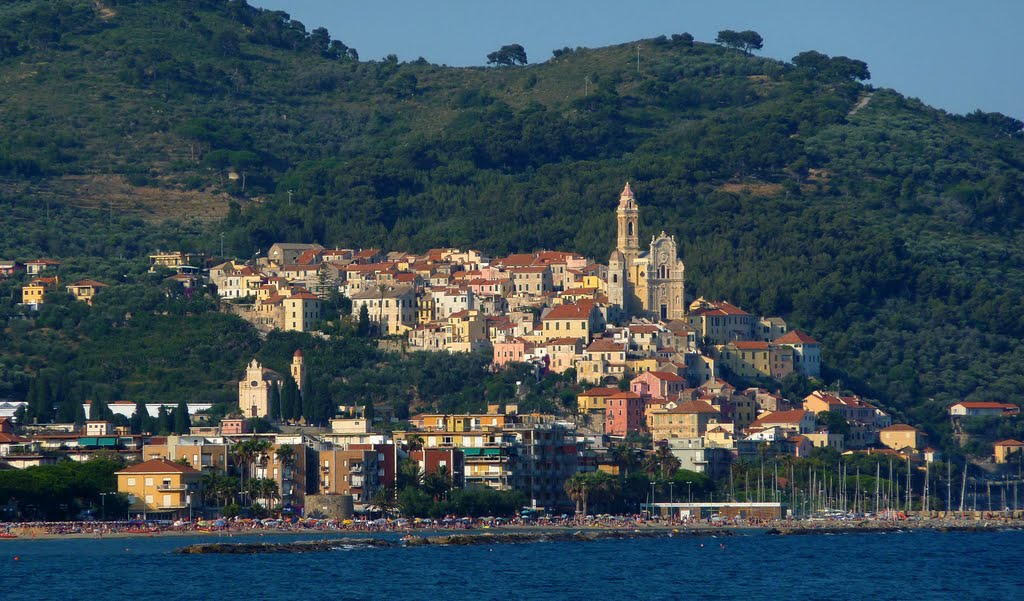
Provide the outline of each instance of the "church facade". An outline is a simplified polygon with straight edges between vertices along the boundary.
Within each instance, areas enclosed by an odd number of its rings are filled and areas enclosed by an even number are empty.
[[[616,212],[617,216],[617,245],[610,257],[607,282],[609,303],[618,306],[625,316],[641,316],[665,321],[685,318],[686,308],[684,290],[685,273],[683,261],[679,259],[676,242],[673,236],[669,236],[663,231],[657,236],[652,238],[648,248],[641,250],[639,239],[639,208],[628,181],[621,194]]]
[[[270,411],[270,404],[271,388],[277,388],[279,393],[284,380],[277,372],[264,367],[254,359],[247,365],[245,377],[239,381],[238,410],[245,418],[253,418],[266,417]],[[290,372],[298,387],[300,394],[304,393],[306,388],[306,372],[301,350],[295,350],[290,368]]]

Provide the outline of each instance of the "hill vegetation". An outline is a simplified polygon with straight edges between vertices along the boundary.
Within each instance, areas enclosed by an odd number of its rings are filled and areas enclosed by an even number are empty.
[[[688,290],[709,298],[726,298],[755,314],[779,314],[825,343],[826,380],[880,399],[897,417],[928,425],[941,438],[949,433],[943,410],[955,399],[1020,401],[1024,392],[1024,314],[1018,309],[1024,289],[1024,145],[1021,122],[996,114],[949,115],[891,90],[867,86],[868,64],[807,51],[787,63],[749,55],[766,41],[742,31],[711,45],[681,33],[601,49],[561,48],[544,62],[537,48],[491,68],[452,68],[390,56],[369,61],[322,29],[310,29],[282,12],[258,10],[236,0],[154,1],[17,0],[0,6],[0,131],[0,206],[15,218],[0,239],[0,256],[64,256],[90,276],[124,276],[158,245],[214,252],[224,232],[225,255],[244,257],[282,240],[419,251],[438,246],[476,247],[494,254],[545,247],[580,251],[603,261],[613,245],[615,195],[625,180],[632,181],[643,211],[643,232],[676,234],[688,269]],[[36,373],[57,361],[39,319],[16,324],[9,308],[7,332],[32,348],[2,352],[10,390],[18,391],[17,374]],[[67,182],[112,177],[130,187],[169,193],[139,195],[139,206],[114,209],[101,193],[77,195]],[[195,383],[228,393],[230,380],[259,341],[241,336],[238,349],[210,359],[220,366]],[[206,332],[215,325],[170,314],[159,319]],[[75,357],[81,352],[73,337],[52,343]],[[483,381],[472,380],[464,403],[478,402]],[[170,193],[195,195],[184,210]],[[328,385],[333,394],[346,392],[341,378]],[[224,217],[210,224],[203,204]],[[399,391],[384,386],[380,393],[394,401]],[[68,358],[86,374],[86,359]],[[141,384],[122,393],[149,394]],[[0,298],[13,299],[10,283]]]

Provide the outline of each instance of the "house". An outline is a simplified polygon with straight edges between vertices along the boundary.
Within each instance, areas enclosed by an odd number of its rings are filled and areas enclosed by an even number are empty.
[[[949,414],[954,417],[1004,416],[1013,416],[1020,414],[1020,408],[1014,404],[994,402],[981,402],[963,401],[950,406],[949,410]]]
[[[1006,464],[1011,458],[1011,454],[1015,454],[1019,462],[1021,455],[1024,455],[1024,443],[1013,439],[999,441],[994,444],[994,450],[995,462],[999,464]]]
[[[896,450],[900,450],[908,448],[918,451],[923,447],[924,435],[921,431],[907,424],[894,424],[879,431],[879,441],[887,447]]]
[[[793,367],[796,372],[807,377],[818,377],[820,373],[820,362],[821,344],[813,338],[799,330],[792,330],[775,339],[773,343],[778,346],[783,346],[793,349]]]
[[[191,253],[179,251],[165,252],[159,251],[149,256],[151,265],[150,272],[154,272],[157,267],[163,267],[175,271],[180,274],[186,273],[195,274],[199,272],[207,263],[207,259],[205,255],[200,253]]]
[[[685,316],[686,323],[695,333],[697,341],[715,345],[723,345],[733,341],[747,341],[753,339],[754,323],[753,316],[739,308],[724,301],[713,303],[700,298],[691,304],[689,313]]]
[[[630,391],[621,391],[606,398],[605,419],[605,435],[626,437],[630,432],[639,432],[646,429],[644,410],[644,401],[640,395]]]
[[[686,380],[681,376],[671,373],[648,371],[632,379],[630,383],[630,390],[635,393],[661,399],[675,399],[686,386]]]
[[[16,261],[10,260],[4,260],[0,259],[0,279],[5,279],[14,275],[24,267]]]
[[[354,503],[362,508],[366,507],[371,497],[380,485],[379,478],[378,453],[371,449],[354,450],[339,448],[319,451],[320,494],[329,494],[351,495]]]
[[[95,295],[100,289],[109,286],[99,281],[89,279],[85,279],[66,286],[67,291],[77,300],[85,302],[91,306],[92,300]]]
[[[300,256],[307,251],[312,250],[322,251],[325,250],[321,245],[315,244],[287,243],[275,243],[268,249],[267,256],[267,260],[275,263],[278,265],[295,264]]]
[[[362,307],[366,307],[369,321],[377,327],[382,334],[390,335],[403,334],[417,324],[417,307],[415,290],[408,286],[394,286],[376,290],[369,290],[351,295],[353,314],[359,316]]]
[[[36,278],[22,288],[22,304],[26,305],[34,309],[45,302],[45,294],[56,290],[59,283],[59,276],[53,276],[51,277],[42,277]]]
[[[619,380],[625,377],[626,343],[620,343],[611,339],[603,338],[594,340],[584,351],[583,358],[576,363],[577,381],[598,384]]]
[[[764,414],[752,423],[747,429],[749,432],[759,428],[770,428],[776,426],[789,430],[799,434],[809,434],[815,432],[815,415],[811,411],[803,410],[791,410]]]
[[[672,401],[659,408],[652,407],[648,412],[651,433],[654,440],[660,440],[678,438],[691,439],[705,436],[709,428],[721,421],[721,412],[705,400],[690,400],[677,402]]]
[[[558,306],[546,312],[541,319],[542,328],[540,334],[541,341],[545,341],[557,338],[577,338],[583,340],[586,344],[590,342],[596,329],[601,327],[601,317],[594,301],[581,301],[577,303],[569,303]]]
[[[577,396],[577,408],[580,413],[599,413],[603,415],[607,406],[607,399],[612,396],[622,391],[618,388],[608,387],[595,387],[587,390]]]
[[[57,268],[63,263],[52,259],[43,258],[24,263],[27,275],[37,275],[47,270]]]
[[[116,472],[118,492],[129,495],[131,511],[152,516],[153,514],[164,515],[169,518],[186,517],[190,514],[192,509],[202,507],[201,481],[201,472],[189,466],[160,458],[145,461]]]
[[[752,378],[765,377],[781,380],[793,372],[793,350],[787,346],[779,346],[771,343],[759,341],[733,341],[719,347],[719,358],[722,365],[735,375],[745,378]]]

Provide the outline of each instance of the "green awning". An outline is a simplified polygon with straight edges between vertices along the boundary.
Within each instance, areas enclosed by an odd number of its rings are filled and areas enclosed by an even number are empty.
[[[502,450],[499,448],[487,448],[483,449],[484,455],[489,456],[499,456],[502,454]]]
[[[477,456],[481,455],[482,449],[476,448],[464,448],[463,451],[465,456]]]
[[[78,439],[78,446],[97,446],[97,438],[93,437],[84,437]]]
[[[115,437],[101,437],[103,438],[98,438],[96,442],[97,446],[117,446],[119,440]]]

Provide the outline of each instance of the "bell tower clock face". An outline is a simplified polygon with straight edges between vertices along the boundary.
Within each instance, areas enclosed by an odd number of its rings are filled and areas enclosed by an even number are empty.
[[[255,388],[259,385],[258,381],[254,380],[250,382],[251,387]]]

